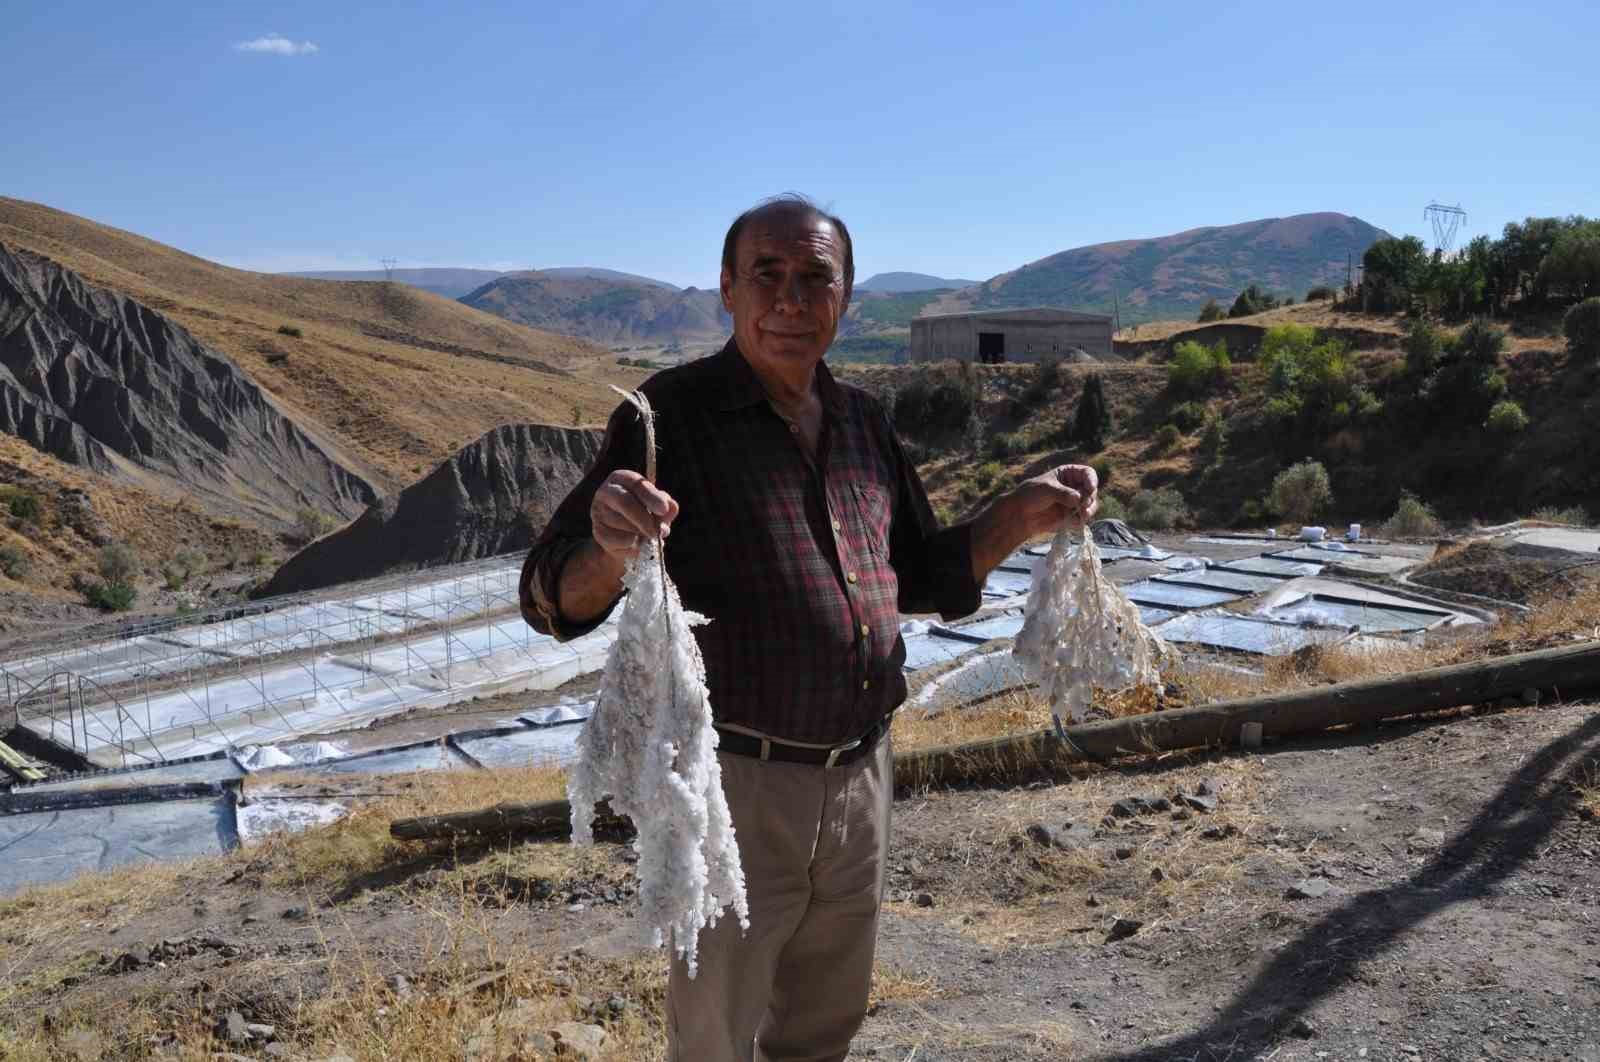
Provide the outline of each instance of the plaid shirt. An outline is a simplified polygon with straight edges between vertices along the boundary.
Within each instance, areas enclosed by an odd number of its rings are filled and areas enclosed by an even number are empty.
[[[977,610],[981,586],[972,576],[970,526],[939,529],[914,466],[906,457],[882,406],[864,391],[837,383],[824,365],[816,370],[824,414],[814,469],[788,425],[771,407],[757,376],[732,341],[719,353],[657,374],[641,386],[656,412],[658,485],[681,504],[665,548],[667,569],[686,607],[713,620],[693,629],[703,654],[714,719],[793,741],[838,744],[863,734],[906,698],[899,614],[938,612],[951,619]],[[634,407],[624,404],[612,415],[597,462],[562,503],[526,558],[521,581],[522,613],[532,627],[565,640],[593,630],[605,617],[581,624],[566,622],[555,607],[562,565],[591,536],[590,505],[597,486],[619,467],[643,472],[643,431]]]

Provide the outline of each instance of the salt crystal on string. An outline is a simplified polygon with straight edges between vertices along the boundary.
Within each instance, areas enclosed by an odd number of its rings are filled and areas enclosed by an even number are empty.
[[[627,596],[603,674],[596,705],[577,741],[577,757],[568,778],[574,844],[591,844],[595,803],[608,795],[613,812],[631,818],[636,828],[641,926],[653,947],[668,943],[696,976],[698,932],[715,924],[730,907],[744,930],[749,928],[744,878],[732,822],[722,785],[703,660],[690,628],[709,620],[684,608],[664,568],[660,541],[645,541],[622,576]],[[654,480],[654,433],[649,404],[642,394],[624,396],[639,408],[646,428],[646,479]]]
[[[1075,722],[1085,718],[1096,688],[1112,693],[1137,685],[1157,686],[1160,662],[1171,652],[1164,642],[1142,622],[1138,609],[1113,582],[1102,575],[1099,551],[1086,527],[1075,530],[1064,527],[1056,535],[1044,560],[1035,568],[1023,626],[1015,640],[1014,653],[1031,679],[1038,681],[1059,726],[1063,715]]]

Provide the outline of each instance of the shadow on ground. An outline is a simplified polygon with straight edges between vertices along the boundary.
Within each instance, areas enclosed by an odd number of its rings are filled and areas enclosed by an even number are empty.
[[[1167,1062],[1255,1056],[1281,1039],[1294,1021],[1353,979],[1360,965],[1395,945],[1405,933],[1432,915],[1455,904],[1482,897],[1541,851],[1562,819],[1574,812],[1578,795],[1569,780],[1581,763],[1600,755],[1600,714],[1595,714],[1543,747],[1509,778],[1490,802],[1431,860],[1405,880],[1389,887],[1360,893],[1327,914],[1281,952],[1209,1024],[1181,1039],[1103,1058],[1108,1062]]]

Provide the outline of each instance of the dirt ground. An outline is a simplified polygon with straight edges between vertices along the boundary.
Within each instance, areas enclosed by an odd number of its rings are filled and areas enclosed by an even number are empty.
[[[1600,705],[1588,703],[1459,716],[1269,747],[1259,754],[1185,757],[1093,771],[1067,781],[906,794],[898,803],[874,1003],[852,1057],[916,1060],[1092,1059],[1097,1060],[1600,1059]],[[275,1026],[273,1043],[228,1046],[239,1057],[461,1058],[437,1037],[463,1037],[533,1007],[611,1030],[604,1058],[660,1058],[663,958],[639,949],[632,924],[631,850],[617,842],[582,851],[557,842],[508,842],[373,864],[330,847],[358,844],[359,833],[332,831],[318,856],[271,842],[230,857],[110,879],[100,890],[34,895],[0,904],[0,1057],[33,1058],[212,1057],[208,1033],[229,1011]],[[420,1014],[438,1016],[426,1033],[443,1054],[404,1046]],[[329,878],[316,862],[365,868]],[[406,779],[365,779],[366,787],[403,788]]]

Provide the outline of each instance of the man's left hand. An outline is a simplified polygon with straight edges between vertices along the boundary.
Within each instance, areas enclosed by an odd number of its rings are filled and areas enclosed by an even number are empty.
[[[1070,528],[1080,528],[1092,518],[1098,507],[1098,481],[1094,469],[1088,466],[1068,464],[1060,466],[1023,482],[1009,493],[1014,517],[1026,530],[1028,537],[1055,532],[1064,525]]]

